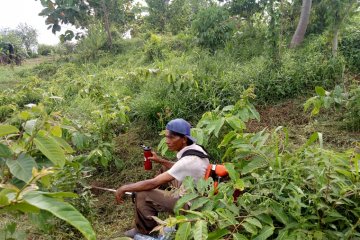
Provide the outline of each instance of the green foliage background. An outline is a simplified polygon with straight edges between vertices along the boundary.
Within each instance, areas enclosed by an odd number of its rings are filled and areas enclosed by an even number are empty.
[[[63,44],[50,51],[61,54],[56,60],[39,64],[35,67],[12,72],[17,79],[16,84],[1,89],[0,96],[0,210],[28,213],[30,219],[51,237],[57,227],[75,238],[81,237],[72,227],[53,220],[50,213],[66,221],[89,239],[96,238],[90,222],[101,232],[103,224],[93,209],[95,200],[86,187],[92,179],[112,177],[107,184],[114,188],[128,181],[140,180],[151,175],[142,172],[141,150],[133,147],[145,142],[154,146],[158,144],[162,154],[169,155],[164,142],[158,134],[170,119],[181,117],[191,122],[194,136],[207,148],[217,163],[226,163],[230,179],[220,184],[217,195],[210,180],[193,184],[191,180],[184,182],[189,192],[181,201],[194,201],[189,211],[180,212],[180,202],[175,215],[159,221],[161,227],[178,225],[175,239],[219,239],[223,238],[244,239],[294,239],[298,237],[305,239],[348,239],[359,237],[359,146],[357,138],[345,146],[328,145],[325,137],[315,127],[327,117],[340,125],[343,135],[357,134],[360,127],[358,45],[359,25],[346,22],[337,56],[332,53],[329,37],[334,22],[330,20],[323,25],[312,25],[302,46],[296,49],[287,49],[299,5],[274,1],[233,1],[229,4],[218,5],[213,1],[173,1],[173,5],[165,1],[149,0],[148,15],[142,17],[137,11],[142,8],[127,8],[129,1],[107,2],[116,5],[123,21],[114,21],[111,11],[109,17],[113,24],[111,29],[104,28],[106,9],[92,2],[97,13],[93,18],[79,9],[60,5],[58,9],[47,6],[42,14],[53,17],[51,24],[55,32],[59,21],[80,20],[88,29],[88,35],[74,46]],[[295,100],[305,102],[305,110],[312,110],[306,123],[290,130],[284,126],[273,126],[254,130],[247,127],[262,119],[256,109]],[[316,0],[313,11],[319,13],[311,21],[315,24],[326,9]],[[9,223],[0,234],[15,235],[15,225]],[[132,39],[123,39],[120,35],[131,27]],[[307,136],[299,136],[303,129],[311,129]],[[66,210],[81,220],[79,224]],[[114,38],[110,44],[108,29]],[[80,192],[77,200],[71,192]],[[235,190],[242,194],[234,199]],[[0,67],[6,73],[11,69]],[[50,206],[60,202],[58,208]],[[86,221],[79,211],[91,221]],[[49,51],[44,45],[43,52]]]

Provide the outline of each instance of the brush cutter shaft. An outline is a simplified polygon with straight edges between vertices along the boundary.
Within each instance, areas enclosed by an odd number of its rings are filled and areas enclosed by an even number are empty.
[[[98,187],[92,186],[91,188],[102,190],[106,191],[115,192],[117,192],[115,191],[117,190],[108,188]],[[132,195],[132,193],[130,192],[125,192],[126,195]]]

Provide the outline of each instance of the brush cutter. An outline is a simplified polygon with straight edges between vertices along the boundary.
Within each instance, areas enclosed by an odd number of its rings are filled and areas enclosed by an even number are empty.
[[[95,189],[97,189],[111,192],[116,193],[116,190],[114,189],[107,188],[94,186],[90,186],[90,188]],[[125,195],[131,196],[133,204],[134,202],[135,204],[135,192],[125,192]]]

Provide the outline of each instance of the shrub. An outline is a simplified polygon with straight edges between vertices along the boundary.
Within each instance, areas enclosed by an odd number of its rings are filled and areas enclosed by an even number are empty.
[[[153,34],[151,34],[144,47],[144,50],[147,60],[152,61],[158,60],[162,60],[164,57],[164,45],[160,36]]]
[[[330,50],[325,45],[325,41],[324,37],[318,37],[301,49],[291,50],[286,50],[281,56],[280,64],[274,66],[270,59],[266,65],[266,68],[258,82],[253,82],[257,88],[257,96],[263,101],[269,101],[271,102],[286,98],[290,98],[311,90],[318,85],[329,87],[333,87],[342,80],[344,67],[344,59],[340,56],[332,58]]]
[[[360,130],[360,86],[352,86],[348,92],[345,92],[344,89],[337,85],[332,91],[328,92],[324,88],[316,86],[315,90],[317,95],[308,99],[304,105],[305,111],[311,107],[312,107],[311,115],[314,116],[318,115],[320,113],[320,109],[324,108],[328,110],[330,109],[339,111],[342,117],[341,118],[344,122],[347,129],[349,130],[356,131]]]
[[[42,93],[43,93],[42,89],[36,88],[25,88],[24,90],[19,92],[15,100],[16,104],[20,107],[23,107],[28,104],[35,104],[39,103],[42,99],[43,98]]]
[[[240,28],[235,32],[233,37],[230,39],[226,45],[226,49],[228,54],[233,56],[239,61],[247,61],[254,57],[263,55],[266,49],[265,41],[266,43],[266,33],[265,29],[255,29],[246,25]]]
[[[181,33],[175,36],[169,37],[168,37],[164,39],[166,46],[172,51],[179,51],[183,53],[184,52],[194,48],[194,37],[191,35]]]
[[[246,122],[251,119],[259,119],[259,115],[249,100],[254,97],[251,89],[247,89],[236,104],[205,113],[193,131],[199,142],[206,144],[210,138],[215,139],[214,150],[223,149],[222,160],[229,174],[229,181],[221,181],[215,190],[213,179],[200,179],[195,185],[193,179],[187,178],[182,182],[187,192],[177,203],[174,210],[176,216],[160,222],[161,227],[178,225],[176,238],[189,239],[198,236],[205,239],[210,238],[218,239],[222,238],[237,239],[281,239],[295,239],[299,236],[303,239],[349,239],[359,235],[358,224],[359,211],[357,194],[360,189],[359,178],[358,149],[354,148],[343,153],[325,149],[323,145],[322,133],[313,133],[304,145],[296,147],[289,142],[287,129],[280,127],[270,131],[263,130],[256,133],[246,133]],[[189,210],[181,209],[186,202],[192,202]],[[162,150],[167,151],[163,140],[159,146]],[[318,140],[319,145],[315,144]]]
[[[233,23],[229,17],[229,13],[222,7],[213,6],[203,10],[198,13],[195,19],[192,24],[192,27],[198,40],[200,45],[204,47],[208,48],[213,52],[217,49],[223,47],[227,41],[231,38],[234,27]]]
[[[76,43],[68,42],[62,42],[64,43],[59,43],[59,44],[55,46],[55,53],[60,55],[61,56],[65,56],[74,53],[77,45]]]
[[[49,45],[43,44],[39,44],[38,49],[38,54],[43,56],[47,56],[55,52],[56,50],[56,46]]]
[[[347,101],[346,106],[347,109],[349,110],[345,112],[345,115],[346,123],[351,130],[355,131],[359,131],[360,129],[360,88],[359,86],[356,88],[354,88],[350,90],[348,103]]]
[[[59,66],[55,65],[57,64],[51,63],[42,63],[35,67],[34,66],[33,72],[40,78],[42,78],[48,80],[56,73],[59,67]]]
[[[5,106],[0,106],[0,122],[5,122],[5,120],[6,120],[11,117],[11,116],[14,111],[14,107],[10,105],[3,105]]]
[[[343,36],[340,42],[340,46],[339,48],[344,57],[349,68],[349,70],[354,71],[360,72],[360,29],[359,29],[349,32]]]

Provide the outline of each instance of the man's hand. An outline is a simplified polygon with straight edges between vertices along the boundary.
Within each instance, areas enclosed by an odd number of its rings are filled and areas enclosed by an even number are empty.
[[[174,164],[174,162],[170,161],[169,161],[158,156],[156,152],[152,151],[152,155],[154,156],[150,157],[149,158],[149,159],[157,163],[159,163],[166,167],[168,169],[170,169]]]
[[[121,188],[123,187],[119,187],[116,191],[115,195],[117,203],[119,204],[123,203],[123,201],[122,197],[125,193],[125,191]]]
[[[157,163],[162,163],[163,161],[163,159],[158,156],[156,152],[152,151],[152,156],[147,158]]]

